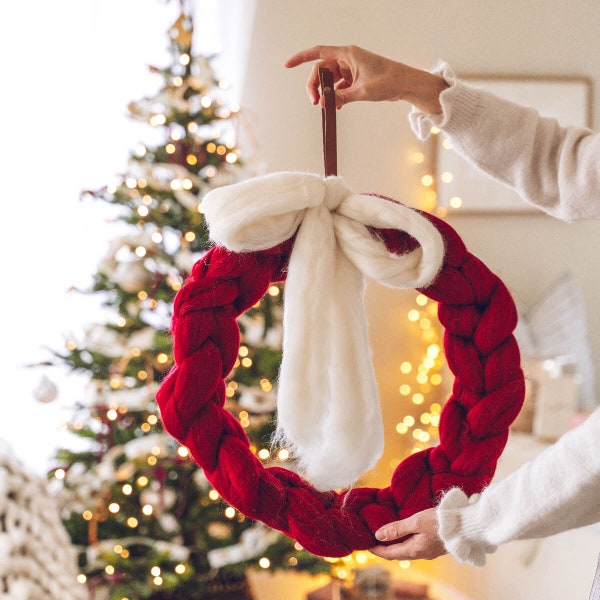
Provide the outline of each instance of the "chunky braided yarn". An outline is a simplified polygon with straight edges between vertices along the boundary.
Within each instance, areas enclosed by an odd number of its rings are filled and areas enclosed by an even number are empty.
[[[438,303],[438,316],[445,329],[444,348],[449,366],[455,377],[452,395],[443,407],[439,425],[440,445],[411,455],[395,469],[389,487],[320,492],[295,472],[279,467],[265,467],[250,451],[248,437],[236,418],[224,408],[226,377],[236,362],[240,339],[236,318],[262,298],[271,282],[282,281],[293,239],[265,251],[236,254],[217,245],[194,266],[190,277],[175,299],[172,323],[175,365],[162,383],[157,397],[165,429],[188,449],[215,489],[232,505],[248,517],[260,521],[298,541],[307,550],[317,555],[337,557],[376,545],[374,531],[383,525],[434,505],[446,489],[458,486],[471,496],[489,483],[508,436],[508,428],[521,408],[525,388],[518,347],[512,333],[517,323],[517,312],[506,286],[478,259],[468,252],[455,230],[435,216],[424,214],[442,234],[446,248],[445,261],[436,279],[421,292]],[[391,252],[402,255],[414,249],[417,242],[403,231],[376,230]]]

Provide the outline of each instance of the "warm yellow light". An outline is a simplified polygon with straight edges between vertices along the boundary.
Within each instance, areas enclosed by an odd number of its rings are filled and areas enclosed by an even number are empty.
[[[171,143],[168,143],[165,147],[165,152],[166,150],[167,154],[171,154],[175,153],[176,149],[175,145]]]
[[[163,581],[162,577],[158,576],[159,577],[155,577],[153,580],[154,585],[159,586],[161,586],[163,582]]]
[[[404,423],[399,423],[396,425],[396,429],[397,433],[402,434],[403,434],[407,433],[408,429],[407,425]]]
[[[429,319],[425,318],[424,318],[420,320],[419,324],[421,328],[421,329],[426,330],[430,328],[431,326],[431,322]]]
[[[149,415],[147,419],[147,422],[151,425],[156,425],[158,422],[158,416],[156,415]]]
[[[149,214],[149,210],[147,206],[140,206],[137,208],[137,212],[140,217],[145,217]]]
[[[227,163],[232,164],[234,164],[238,159],[237,155],[233,152],[228,152],[230,153],[227,153],[225,158]]]
[[[456,196],[450,199],[449,203],[452,208],[460,208],[462,205],[462,200],[460,197]]]
[[[109,575],[113,575],[115,571],[114,567],[111,565],[107,565],[105,568],[105,572]]]
[[[78,583],[83,584],[84,584],[87,582],[87,578],[85,574],[81,573],[77,575],[77,579]]]
[[[118,554],[119,554],[123,551],[123,547],[119,544],[116,544],[113,549],[114,552]]]
[[[159,114],[155,115],[154,115],[149,119],[149,123],[153,126],[157,126],[162,125],[166,123],[166,119],[165,115]]]
[[[241,363],[243,367],[248,368],[253,364],[253,360],[248,357],[246,357],[242,359]]]
[[[453,179],[453,174],[450,172],[447,171],[442,173],[441,178],[444,183],[450,183]]]
[[[111,409],[107,411],[106,415],[109,421],[115,421],[118,417],[118,413],[116,410],[112,409]]]
[[[267,557],[263,557],[259,559],[258,563],[260,567],[264,569],[268,569],[270,566],[270,561]]]
[[[139,523],[136,517],[129,517],[126,522],[128,527],[132,528],[132,529],[137,527]]]
[[[442,144],[445,149],[450,150],[454,147],[448,138],[445,138]]]
[[[167,354],[165,353],[159,353],[156,357],[157,363],[162,364],[163,364],[167,363],[169,358]]]
[[[119,504],[114,502],[110,504],[109,503],[108,509],[111,513],[115,514],[119,512],[120,508]]]
[[[423,394],[419,393],[415,393],[412,397],[412,401],[415,405],[419,405],[423,403],[424,402],[424,398]]]
[[[93,513],[91,511],[87,510],[85,510],[82,514],[83,519],[87,521],[91,521],[93,517]]]
[[[196,238],[196,236],[195,232],[191,231],[189,231],[185,233],[184,236],[185,241],[189,243],[193,242]]]
[[[434,359],[430,357],[426,357],[423,361],[423,365],[428,369],[430,369],[434,367],[435,365],[435,361]]]
[[[224,512],[226,518],[231,519],[233,519],[235,516],[236,512],[234,508],[230,506],[226,508]]]
[[[148,485],[149,482],[148,477],[147,477],[143,475],[137,479],[137,484],[139,487],[143,487],[147,485]]]
[[[421,182],[424,187],[428,187],[432,185],[434,180],[432,175],[428,174],[426,174],[421,178]]]
[[[416,304],[420,306],[425,306],[428,302],[428,297],[423,294],[418,294],[415,300]]]
[[[147,516],[148,516],[152,515],[153,511],[153,509],[152,505],[148,504],[145,504],[142,508],[142,513]]]
[[[260,380],[260,386],[263,391],[268,392],[272,390],[272,386],[271,382],[268,379],[264,378]]]
[[[428,346],[427,351],[427,355],[433,358],[437,358],[439,356],[440,350],[441,350],[439,345],[437,344],[432,344]]]
[[[186,566],[183,564],[179,564],[174,567],[175,574],[176,573],[180,575],[184,574],[186,571]]]
[[[404,424],[408,427],[412,427],[415,423],[415,418],[411,415],[406,415],[403,420]]]
[[[242,345],[239,349],[238,351],[238,355],[241,357],[245,357],[248,356],[249,350],[247,347]]]
[[[133,486],[132,488],[131,484],[127,483],[122,486],[122,491],[124,495],[128,496],[132,494],[133,492]]]
[[[262,460],[266,460],[269,458],[270,454],[269,450],[265,448],[262,448],[258,453],[258,457]]]
[[[215,152],[217,147],[215,143],[211,142],[209,142],[206,147],[207,152],[209,153],[213,153]]]
[[[180,446],[177,451],[177,452],[180,457],[185,458],[189,456],[189,450],[187,447],[181,446]]]
[[[438,373],[434,373],[436,374],[432,374],[430,378],[430,383],[433,385],[440,385],[442,381],[442,376]]]
[[[287,460],[289,457],[289,451],[286,449],[280,449],[278,453],[278,458],[283,461]]]
[[[408,320],[412,322],[415,322],[419,319],[420,315],[419,311],[415,309],[411,309],[408,313]]]
[[[197,164],[198,160],[196,156],[191,154],[190,154],[186,156],[186,161],[189,165],[194,166]]]
[[[161,568],[158,566],[153,566],[150,570],[151,576],[152,574],[155,578],[156,577],[161,575]]]
[[[421,164],[425,161],[425,156],[423,152],[418,151],[413,153],[412,158],[414,163],[417,164]]]
[[[405,569],[411,568],[410,567],[410,561],[406,560],[400,560],[399,563],[400,568]]]
[[[402,395],[406,396],[410,394],[411,390],[411,389],[410,385],[406,384],[402,384],[399,388],[399,393]]]
[[[280,288],[275,285],[273,285],[268,288],[268,294],[273,297],[277,297],[280,293]]]
[[[64,469],[60,468],[55,470],[54,475],[55,478],[60,480],[64,480],[66,473]]]
[[[412,370],[412,365],[410,362],[406,361],[401,364],[400,369],[403,374],[407,374],[411,372]]]
[[[211,489],[208,494],[209,498],[214,501],[216,501],[218,500],[220,496],[218,492],[214,489]]]
[[[153,466],[154,466],[157,464],[158,460],[156,456],[149,456],[147,459],[147,461],[148,465]]]

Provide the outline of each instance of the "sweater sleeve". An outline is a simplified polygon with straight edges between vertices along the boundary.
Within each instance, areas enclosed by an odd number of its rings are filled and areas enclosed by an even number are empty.
[[[555,217],[567,221],[600,217],[600,134],[584,128],[560,126],[555,119],[541,117],[535,110],[508,101],[458,80],[447,64],[441,62],[432,72],[444,78],[450,86],[439,96],[443,112],[438,115],[426,115],[413,109],[409,117],[413,130],[420,139],[427,139],[433,126],[440,128],[447,134],[456,150],[479,169],[514,189],[528,202]]]
[[[494,552],[497,546],[512,540],[541,538],[584,526],[600,521],[600,407],[580,425],[567,433],[533,460],[527,463],[503,479],[491,485],[480,494],[467,498],[459,488],[453,488],[447,492],[438,506],[439,534],[448,552],[458,560],[476,566],[484,566],[487,553]]]

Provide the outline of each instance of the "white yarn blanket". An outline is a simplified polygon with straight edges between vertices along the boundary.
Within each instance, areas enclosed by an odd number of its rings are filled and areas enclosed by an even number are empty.
[[[307,479],[318,489],[327,490],[349,486],[375,465],[383,450],[383,427],[376,383],[372,365],[364,303],[365,275],[389,286],[405,288],[425,287],[434,279],[442,264],[444,253],[443,240],[436,228],[419,213],[400,204],[373,196],[353,193],[339,177],[324,178],[310,173],[281,172],[214,189],[203,198],[202,208],[208,223],[212,240],[235,252],[257,251],[270,248],[297,234],[289,261],[284,297],[283,355],[278,384],[278,430],[275,437],[292,451]],[[370,233],[367,226],[407,231],[421,246],[403,257],[390,253],[382,242]]]

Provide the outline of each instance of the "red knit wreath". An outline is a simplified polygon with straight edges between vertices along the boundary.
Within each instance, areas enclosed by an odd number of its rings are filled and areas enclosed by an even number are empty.
[[[175,299],[172,323],[175,365],[162,383],[157,397],[165,429],[188,449],[213,486],[227,502],[251,519],[259,520],[291,537],[315,555],[337,557],[376,545],[374,532],[382,525],[435,505],[445,490],[458,486],[471,496],[490,482],[508,435],[508,428],[521,409],[525,388],[518,347],[512,334],[517,322],[517,311],[504,283],[466,249],[458,234],[445,222],[423,212],[441,234],[447,247],[444,263],[434,282],[421,292],[438,303],[438,316],[445,329],[444,346],[447,362],[455,377],[452,395],[445,404],[440,417],[440,444],[412,455],[398,465],[387,488],[356,488],[342,492],[320,492],[295,472],[279,467],[265,467],[250,450],[248,437],[236,418],[224,408],[225,379],[237,360],[240,336],[236,318],[262,298],[271,282],[283,281],[293,239],[266,251],[237,254],[217,246],[196,263],[189,278]],[[390,251],[400,255],[412,251],[418,243],[404,231],[376,230]]]

